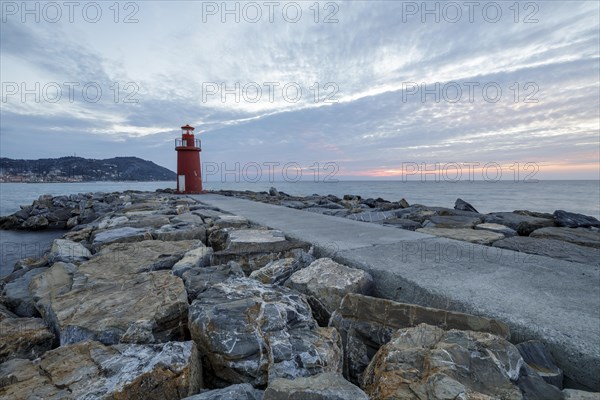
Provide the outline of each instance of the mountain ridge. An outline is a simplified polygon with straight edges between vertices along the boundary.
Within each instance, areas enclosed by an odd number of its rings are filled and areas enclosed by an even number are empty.
[[[138,157],[116,157],[104,159],[91,159],[73,156],[38,159],[33,160],[19,159],[13,159],[5,157],[0,157],[0,182],[78,182],[101,181],[164,181],[176,179],[176,173],[151,161],[145,160]]]

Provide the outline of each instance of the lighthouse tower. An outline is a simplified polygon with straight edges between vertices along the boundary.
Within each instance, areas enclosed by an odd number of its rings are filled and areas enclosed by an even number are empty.
[[[182,138],[175,140],[175,149],[177,152],[177,193],[187,194],[202,193],[202,183],[200,161],[201,141],[195,138],[193,132],[195,128],[189,125],[181,126],[182,132]]]

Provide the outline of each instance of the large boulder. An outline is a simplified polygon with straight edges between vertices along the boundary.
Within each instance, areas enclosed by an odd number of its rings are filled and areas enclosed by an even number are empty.
[[[560,240],[529,237],[524,237],[516,236],[494,242],[493,246],[495,247],[517,251],[532,254],[540,255],[563,260],[593,265],[600,265],[599,249],[582,246]]]
[[[562,210],[556,210],[553,214],[554,222],[555,220],[557,226],[562,227],[574,228],[583,227],[600,227],[600,221],[592,216],[588,216],[581,214],[569,212]]]
[[[232,230],[219,230],[212,233],[209,240],[213,240],[219,245],[214,249],[223,248],[213,254],[213,264],[225,264],[230,261],[236,261],[241,265],[245,273],[249,275],[253,271],[262,268],[270,262],[277,259],[290,257],[295,258],[303,251],[308,251],[311,245],[300,241],[288,240],[282,232],[277,230],[255,229],[234,229]]]
[[[556,364],[547,348],[540,341],[534,340],[520,343],[516,346],[524,360],[536,373],[548,383],[554,385],[559,389],[563,389],[563,372]]]
[[[256,389],[251,385],[246,383],[247,384],[237,384],[226,387],[226,388],[210,390],[186,398],[183,400],[263,400],[263,391]]]
[[[363,372],[373,356],[383,344],[387,343],[395,331],[402,328],[412,327],[422,323],[438,326],[447,329],[457,329],[489,332],[508,339],[510,335],[508,327],[502,322],[473,315],[396,302],[389,300],[355,294],[345,296],[340,306],[333,314],[330,321],[330,325],[336,328],[340,333],[344,350],[344,374],[351,382],[359,383]]]
[[[50,251],[48,255],[48,260],[53,263],[58,262],[66,262],[69,263],[87,261],[92,255],[90,251],[80,243],[65,239],[55,239],[52,244]]]
[[[483,223],[475,226],[474,227],[475,230],[484,230],[498,233],[502,234],[506,237],[511,237],[517,235],[517,233],[515,230],[504,225],[493,223]]]
[[[278,286],[268,286],[247,278],[238,278],[214,285],[198,295],[191,305],[189,312],[189,329],[203,356],[208,379],[216,387],[239,383],[249,383],[256,387],[264,386],[277,377],[292,378],[314,375],[323,372],[340,372],[342,359],[339,334],[332,328],[319,328],[312,316],[310,307],[302,295]]]
[[[36,276],[43,273],[48,268],[35,268],[25,272],[19,277],[5,284],[2,294],[5,303],[12,312],[21,317],[39,317],[39,314],[35,307],[33,299],[29,292],[29,284]]]
[[[0,365],[0,397],[13,400],[40,399],[135,399],[146,400],[181,399],[198,392],[202,385],[202,371],[194,342],[174,342],[152,345],[121,344],[108,347],[93,341],[87,341],[49,351],[39,359],[32,361],[21,359],[14,359]]]
[[[454,209],[458,210],[474,212],[477,213],[478,211],[469,203],[459,198],[455,201]]]
[[[192,249],[185,253],[183,257],[173,265],[172,269],[172,273],[177,276],[182,277],[183,273],[193,268],[209,266],[213,252],[213,250],[200,242],[196,248]]]
[[[145,228],[141,228],[121,227],[112,229],[100,230],[93,233],[91,243],[94,250],[96,251],[105,246],[115,243],[123,243],[140,242],[144,240],[152,239],[152,234]]]
[[[372,400],[386,399],[429,399],[433,400],[467,398],[499,398],[507,400],[521,400],[523,396],[519,388],[513,383],[518,380],[521,369],[524,363],[517,349],[506,340],[488,333],[457,330],[446,331],[440,328],[425,324],[414,327],[398,330],[389,342],[381,347],[365,371],[361,386]]]
[[[578,245],[595,248],[600,248],[600,231],[583,228],[546,227],[536,230],[530,234],[530,237],[560,240]]]
[[[39,318],[8,318],[0,320],[0,363],[13,358],[34,359],[40,356],[45,352],[51,349],[55,339],[54,335],[48,328],[43,320]]]
[[[423,226],[427,228],[438,228],[461,229],[472,229],[476,225],[482,222],[481,218],[477,217],[465,216],[442,216],[436,215],[431,217],[424,222]]]
[[[504,238],[503,234],[486,230],[463,229],[459,228],[454,229],[450,228],[439,228],[436,227],[432,228],[425,228],[417,229],[417,232],[452,239],[478,244],[482,244],[489,245]]]
[[[246,277],[238,263],[231,261],[227,264],[213,266],[199,267],[193,268],[183,273],[182,277],[188,294],[188,298],[192,301],[197,298],[199,294],[207,290],[212,285],[223,282],[232,277]]]
[[[313,376],[302,378],[297,378],[292,380],[288,379],[279,378],[270,383],[264,394],[264,400],[368,400],[369,398],[360,388],[345,380],[340,374],[328,373],[324,373]]]
[[[286,286],[305,294],[313,299],[311,302],[312,308],[322,308],[326,314],[326,320],[329,320],[328,316],[338,308],[346,294],[351,293],[355,293],[367,295],[372,293],[373,287],[373,278],[365,271],[342,265],[328,258],[320,258],[311,263],[309,266],[294,273],[286,283]]]
[[[183,281],[168,271],[156,271],[169,267],[197,242],[173,242],[146,241],[138,243],[113,244],[106,247],[92,259],[82,264],[72,273],[63,264],[52,268],[30,287],[37,307],[59,338],[61,345],[74,343],[84,340],[97,340],[105,344],[128,343],[156,343],[185,339],[188,300]]]
[[[484,223],[493,223],[505,225],[518,232],[519,235],[526,236],[537,229],[545,227],[554,226],[555,224],[554,220],[545,218],[536,217],[528,215],[509,212],[499,212],[495,213],[484,215]]]

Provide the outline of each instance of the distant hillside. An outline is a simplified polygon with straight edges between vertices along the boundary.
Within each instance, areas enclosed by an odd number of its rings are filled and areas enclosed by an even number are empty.
[[[176,174],[172,171],[149,161],[134,157],[119,157],[101,160],[76,157],[64,157],[52,159],[26,160],[17,160],[6,158],[0,158],[0,181],[9,182],[69,182],[92,181],[164,181],[176,179]]]

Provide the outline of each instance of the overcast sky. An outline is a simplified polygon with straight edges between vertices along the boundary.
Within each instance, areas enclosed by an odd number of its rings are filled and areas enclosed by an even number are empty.
[[[538,166],[537,178],[599,179],[600,96],[599,65],[599,1],[474,2],[404,2],[400,1],[288,2],[228,2],[225,11],[222,2],[169,1],[109,2],[40,2],[2,1],[1,62],[2,99],[0,137],[1,157],[36,159],[74,155],[91,158],[138,156],[176,170],[174,139],[180,135],[179,126],[188,123],[197,127],[202,144],[201,161],[233,169],[235,164],[296,163],[306,169],[336,165],[338,177],[371,178],[397,178],[416,166],[455,163],[462,165],[501,165],[506,173],[517,164],[523,174],[526,163]]]

